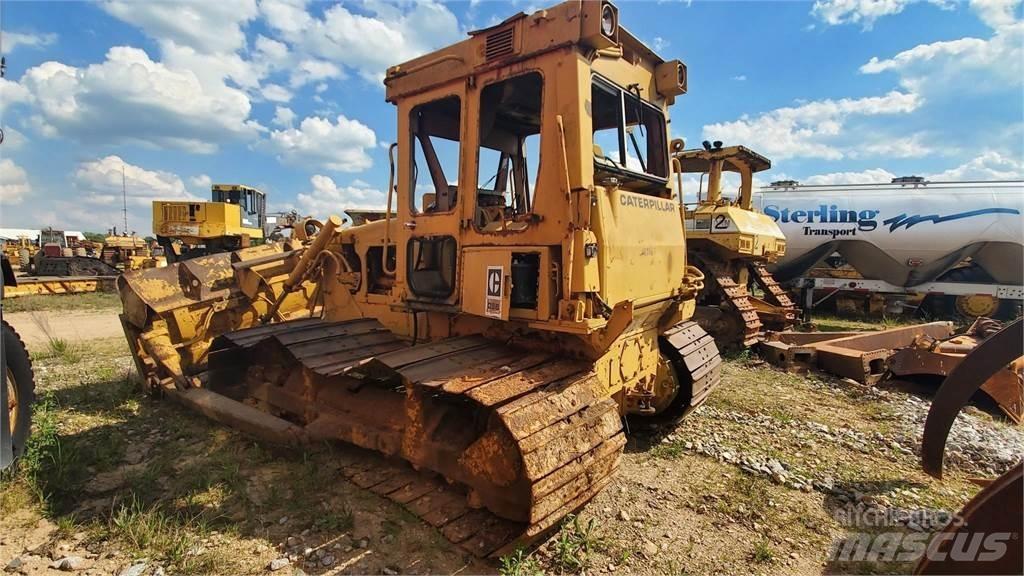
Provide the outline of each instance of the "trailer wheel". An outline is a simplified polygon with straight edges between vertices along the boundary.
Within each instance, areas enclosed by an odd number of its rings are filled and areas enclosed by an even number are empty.
[[[14,457],[22,456],[31,426],[31,412],[34,399],[34,377],[31,362],[26,347],[15,330],[4,320],[2,324],[2,341],[6,370],[6,385],[8,389],[8,410]]]
[[[956,311],[962,316],[969,319],[980,317],[995,317],[1000,307],[1000,300],[994,296],[983,294],[974,294],[957,296],[954,303]]]

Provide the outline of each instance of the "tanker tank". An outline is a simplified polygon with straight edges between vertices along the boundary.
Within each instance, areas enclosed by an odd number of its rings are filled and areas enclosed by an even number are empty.
[[[1024,181],[950,182],[928,182],[916,177],[904,177],[885,184],[803,185],[790,181],[776,182],[755,192],[755,205],[778,223],[786,237],[788,249],[773,273],[781,281],[805,276],[836,252],[865,279],[881,280],[897,286],[910,287],[935,280],[981,282],[1017,285],[1024,284]],[[970,277],[956,274],[965,270],[961,264],[968,259],[972,264]]]

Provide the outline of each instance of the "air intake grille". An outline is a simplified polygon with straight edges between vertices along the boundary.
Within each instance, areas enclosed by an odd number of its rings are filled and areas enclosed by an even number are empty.
[[[504,29],[493,32],[486,37],[485,46],[485,58],[487,62],[506,57],[514,53],[514,27],[509,27]]]
[[[185,222],[189,221],[188,212],[188,206],[184,204],[170,204],[163,206],[163,215],[164,221],[171,222]]]

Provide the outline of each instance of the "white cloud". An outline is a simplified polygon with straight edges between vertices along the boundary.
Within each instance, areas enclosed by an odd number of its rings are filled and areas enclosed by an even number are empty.
[[[111,155],[97,160],[80,163],[73,176],[73,184],[80,193],[79,199],[85,202],[98,205],[120,205],[122,201],[122,169],[124,178],[124,193],[129,204],[149,208],[153,200],[174,200],[195,199],[193,195],[189,193],[180,177],[170,172],[149,170],[126,162],[116,155]]]
[[[127,201],[129,229],[145,235],[151,232],[152,211],[151,207],[154,200],[199,200],[198,196],[189,193],[180,177],[174,173],[158,170],[151,170],[125,162],[120,156],[111,155],[80,163],[71,175],[71,181],[75,191],[71,194],[62,193],[51,203],[35,213],[40,221],[58,221],[67,226],[73,226],[92,231],[101,231],[115,225],[122,229],[122,167],[124,172],[124,197]]]
[[[738,120],[707,125],[703,129],[703,138],[709,140],[721,140],[726,143],[743,143],[774,159],[801,157],[840,159],[849,154],[850,148],[842,143],[840,137],[847,121],[852,117],[885,115],[909,113],[917,109],[923,103],[916,94],[892,91],[884,96],[834,100],[829,99],[804,103],[797,106],[780,108],[752,117],[745,115]]]
[[[811,15],[829,25],[854,24],[862,24],[863,30],[871,30],[876,20],[883,17],[897,14],[903,11],[905,7],[921,0],[816,0],[811,11]],[[952,9],[955,5],[949,0],[927,0],[932,4],[938,5],[944,9]]]
[[[29,140],[23,134],[12,126],[5,126],[3,129],[3,151],[8,152],[19,149]]]
[[[23,85],[0,77],[0,111],[5,110],[7,106],[20,103],[32,102],[32,95]]]
[[[264,98],[269,101],[283,103],[290,101],[292,97],[292,93],[287,89],[282,86],[275,84],[266,84],[262,87],[261,92]]]
[[[336,214],[347,209],[381,209],[386,207],[386,198],[384,192],[371,187],[364,182],[358,180],[347,186],[339,187],[330,177],[318,174],[311,177],[312,191],[307,193],[299,193],[296,198],[299,210],[303,214],[319,218],[325,218],[332,214]]]
[[[20,204],[25,197],[31,192],[31,187],[28,181],[27,174],[25,170],[8,158],[5,158],[0,161],[0,205],[11,205]]]
[[[292,127],[296,115],[290,108],[281,106],[275,106],[275,114],[272,122],[276,125],[283,127]]]
[[[186,70],[172,70],[161,63],[152,61],[141,49],[121,46],[109,49],[105,62],[78,68],[52,61],[46,62],[26,71],[20,83],[30,94],[39,113],[30,120],[44,135],[68,137],[91,143],[133,143],[166,148],[177,148],[199,153],[213,153],[220,142],[255,137],[263,127],[249,119],[250,101],[243,91],[222,85],[214,89],[204,85],[194,73]]]
[[[967,37],[918,45],[888,58],[873,57],[859,68],[862,74],[894,73],[898,75],[901,85],[908,89],[919,92],[944,91],[951,87],[958,92],[965,90],[980,90],[1010,86],[1019,88],[1024,78],[1024,22],[1015,19],[1014,12],[1021,0],[973,0],[970,6],[981,20],[993,29],[993,35],[987,39]]]
[[[666,48],[670,45],[669,41],[659,36],[656,36],[651,43],[651,46],[655,52],[659,52]]]
[[[344,5],[334,5],[324,10],[321,18],[307,13],[305,1],[299,0],[266,0],[260,3],[260,10],[267,24],[295,49],[315,58],[343,65],[355,70],[366,79],[375,82],[382,81],[386,67],[413,58],[441,46],[453,43],[462,37],[458,20],[446,6],[437,2],[392,3],[384,1],[369,2],[362,6],[366,14],[350,12]]]
[[[120,19],[143,29],[149,36],[162,41],[171,41],[179,45],[191,47],[201,52],[233,52],[244,46],[246,39],[243,26],[258,15],[256,0],[234,0],[167,2],[140,2],[128,0],[111,0],[102,5],[107,12]]]
[[[193,187],[202,191],[205,193],[209,191],[212,184],[212,180],[210,176],[206,174],[202,174],[188,178],[189,182]]]
[[[366,151],[376,146],[376,136],[372,129],[358,121],[339,115],[333,124],[330,119],[313,116],[303,119],[298,128],[291,127],[271,132],[269,140],[263,145],[278,154],[279,159],[288,163],[310,165],[343,172],[355,172],[364,170],[372,166],[372,159]]]
[[[976,12],[980,19],[990,27],[994,29],[999,29],[1014,24],[1016,21],[1015,12],[1021,0],[971,0],[970,4],[972,9]]]
[[[736,75],[731,78],[732,80],[737,81],[746,81],[748,78],[744,75]]]
[[[298,63],[292,70],[290,78],[290,85],[293,87],[298,87],[311,82],[317,82],[332,78],[336,79],[343,78],[344,74],[341,69],[333,63],[321,60],[309,59],[305,59]]]
[[[986,150],[972,160],[953,168],[928,176],[928,180],[939,181],[970,180],[1017,180],[1024,179],[1024,159],[1014,157],[991,150]]]
[[[878,139],[861,143],[850,150],[849,155],[853,157],[876,156],[883,156],[895,158],[920,158],[941,153],[928,144],[929,137],[922,132],[905,137],[895,137]],[[941,152],[948,153],[953,150],[945,147]]]
[[[286,44],[259,34],[255,41],[256,58],[269,63],[276,67],[280,67],[287,63],[290,53]]]
[[[35,33],[23,33],[4,30],[2,40],[4,54],[11,54],[18,46],[23,46],[31,48],[40,48],[54,44],[57,39],[57,35],[53,33],[33,34]]]
[[[810,185],[866,184],[877,183],[889,183],[896,175],[884,169],[878,168],[855,172],[837,172],[812,176],[805,178],[799,180],[801,184]]]

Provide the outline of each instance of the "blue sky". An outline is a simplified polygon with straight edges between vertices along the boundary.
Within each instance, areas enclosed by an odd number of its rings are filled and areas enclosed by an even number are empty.
[[[468,30],[492,24],[518,11],[530,12],[545,5],[525,2],[412,3],[376,0],[354,3],[239,0],[197,3],[113,1],[101,3],[4,2],[0,25],[7,72],[0,84],[0,119],[7,138],[0,148],[0,226],[103,230],[121,221],[121,167],[127,179],[130,227],[148,235],[151,200],[209,196],[209,182],[244,182],[268,191],[272,208],[292,208],[321,217],[348,207],[378,207],[387,178],[386,144],[395,138],[394,108],[383,101],[382,72],[388,66],[462,38]],[[773,159],[774,168],[759,180],[794,179],[807,183],[888,181],[894,175],[921,174],[936,179],[1024,179],[1024,24],[1020,0],[821,0],[817,2],[695,2],[620,2],[621,23],[667,58],[679,58],[688,64],[690,91],[673,106],[671,131],[694,147],[704,138],[749,146]]]

